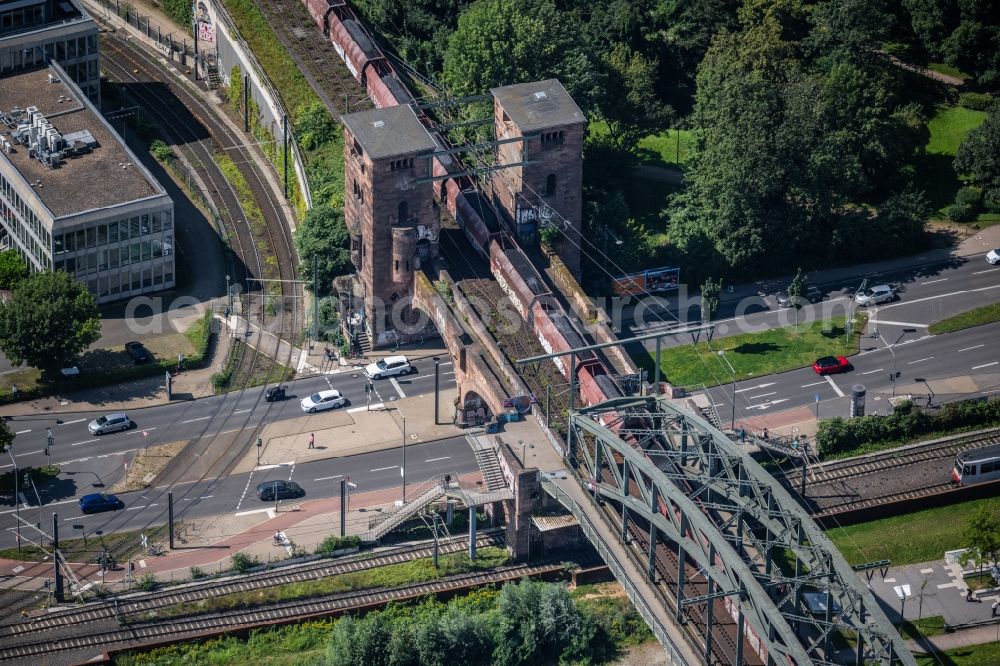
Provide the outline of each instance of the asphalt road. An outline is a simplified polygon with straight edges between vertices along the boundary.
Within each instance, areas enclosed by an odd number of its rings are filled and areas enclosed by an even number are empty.
[[[936,321],[985,304],[1000,301],[1000,266],[990,266],[981,256],[968,259],[957,259],[945,265],[924,267],[869,277],[869,285],[887,283],[897,291],[899,300],[868,310],[879,312],[878,319],[927,325]],[[775,295],[771,294],[763,298],[754,297],[736,304],[724,304],[717,315],[714,336],[721,337],[792,325],[795,321],[794,310],[778,306]],[[678,326],[677,317],[686,323],[697,323],[701,318],[696,299],[687,310],[672,305],[670,309],[628,308],[623,309],[623,337],[630,333],[635,335],[669,329]],[[799,322],[847,315],[852,297],[864,278],[860,275],[856,279],[833,285],[821,285],[823,300],[814,305],[807,305],[799,311]],[[689,336],[663,337],[662,347],[691,343]],[[655,349],[655,340],[645,342],[648,349]]]
[[[818,407],[820,418],[848,415],[851,389],[853,384],[863,384],[867,390],[866,412],[886,413],[890,407],[885,400],[874,401],[873,392],[891,390],[893,367],[900,375],[896,382],[897,386],[918,384],[912,392],[926,394],[922,381],[969,375],[1000,373],[1000,322],[939,336],[928,336],[924,329],[902,335],[902,341],[895,344],[903,327],[878,325],[891,348],[880,338],[877,347],[849,357],[853,370],[842,374],[822,377],[807,368],[736,382],[735,421],[769,412],[804,406]],[[707,390],[724,424],[728,426],[733,414],[733,383],[728,383]],[[1000,392],[1000,386],[983,389],[983,394]]]

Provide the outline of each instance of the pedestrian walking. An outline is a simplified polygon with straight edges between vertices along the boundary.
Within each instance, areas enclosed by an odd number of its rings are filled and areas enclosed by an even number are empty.
[[[991,606],[991,617],[996,617],[1000,611],[1000,600],[998,600],[993,602]]]
[[[797,434],[793,439],[792,444],[792,448],[797,451],[799,447],[799,438]]]
[[[738,432],[738,434],[739,440],[741,444],[745,444],[746,437],[746,433],[745,428],[741,426],[741,427]]]
[[[966,600],[967,602],[971,602],[974,601],[973,596],[973,590],[970,588],[967,589]]]
[[[766,427],[763,429],[762,436],[763,440],[768,441],[769,439],[769,431]]]
[[[310,435],[308,447],[310,449],[314,449],[315,447],[315,441],[314,434],[311,433]]]

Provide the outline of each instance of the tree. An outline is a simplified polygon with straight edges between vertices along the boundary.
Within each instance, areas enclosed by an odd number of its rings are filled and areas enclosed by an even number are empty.
[[[83,284],[64,272],[38,272],[22,282],[8,302],[0,305],[0,348],[15,366],[25,362],[50,374],[70,365],[77,356],[100,337],[101,317],[94,298]]]
[[[597,103],[601,116],[608,125],[610,145],[619,150],[634,152],[640,139],[650,134],[658,133],[668,128],[673,116],[672,110],[655,96],[658,62],[654,59],[649,59],[622,43],[617,43],[601,57],[601,65],[603,78]]]
[[[701,309],[703,321],[708,322],[712,321],[717,313],[720,303],[720,299],[722,284],[721,279],[714,281],[709,277],[701,287]]]
[[[0,289],[7,290],[12,290],[25,278],[29,276],[29,270],[27,265],[18,251],[12,249],[0,252]]]
[[[959,146],[954,163],[954,167],[957,173],[967,176],[970,181],[981,188],[987,206],[1000,208],[1000,108],[994,107],[980,126],[969,133]]]
[[[295,234],[294,239],[297,251],[302,260],[299,270],[300,275],[309,290],[318,289],[317,293],[320,297],[329,295],[334,278],[353,271],[349,247],[350,237],[344,221],[343,210],[322,203],[310,209]],[[319,285],[313,287],[313,257],[318,257],[316,273]]]
[[[970,558],[978,561],[981,565],[988,562],[995,565],[1000,559],[1000,513],[995,506],[983,506],[969,518],[964,535]]]
[[[797,331],[798,319],[798,315],[803,303],[806,292],[806,281],[801,266],[787,288],[787,295],[792,306],[795,310],[796,316],[795,325]]]
[[[14,432],[10,428],[5,419],[0,419],[0,454],[3,454],[10,447],[14,440],[15,436]]]

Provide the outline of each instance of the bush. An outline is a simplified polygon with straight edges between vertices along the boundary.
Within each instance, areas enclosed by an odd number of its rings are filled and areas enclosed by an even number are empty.
[[[155,577],[152,573],[145,573],[138,581],[136,585],[137,589],[148,592],[156,590],[159,586],[159,584]]]
[[[360,537],[353,535],[342,537],[332,535],[325,538],[315,549],[315,554],[322,555],[329,555],[336,551],[351,548],[360,547],[361,543]]]
[[[959,95],[959,105],[965,108],[978,111],[987,112],[997,103],[996,99],[991,95],[983,93],[966,92]]]
[[[233,555],[231,559],[231,570],[240,574],[245,574],[251,569],[259,565],[259,561],[256,557],[252,557],[244,553],[240,552]]]
[[[956,203],[946,207],[944,211],[946,217],[950,220],[957,222],[970,222],[974,215],[974,210],[970,207],[961,205]]]
[[[165,162],[170,162],[174,159],[174,155],[172,149],[160,139],[154,139],[149,146],[149,151],[158,161]]]
[[[214,391],[218,393],[224,392],[228,387],[232,379],[235,370],[230,366],[218,372],[211,374],[210,381]]]
[[[959,189],[954,200],[957,205],[969,207],[974,210],[980,206],[982,199],[982,189],[975,187],[966,186]]]
[[[190,569],[190,575],[193,580],[195,580],[206,577],[207,575],[201,568],[193,565]]]

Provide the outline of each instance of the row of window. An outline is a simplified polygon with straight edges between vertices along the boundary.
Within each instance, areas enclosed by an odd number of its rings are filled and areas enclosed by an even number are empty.
[[[120,247],[90,252],[85,255],[56,260],[54,264],[55,270],[64,270],[69,273],[79,276],[102,271],[116,270],[120,267],[173,255],[173,240],[172,235],[165,235],[162,239],[158,238],[134,243]]]
[[[98,52],[98,41],[96,33],[83,37],[77,37],[55,41],[26,48],[9,48],[0,53],[0,72],[12,71],[44,64],[54,59],[67,69],[67,62],[80,58],[90,58],[97,62]]]
[[[72,252],[134,239],[172,229],[172,215],[170,211],[161,211],[112,222],[57,235],[53,239],[55,255]]]
[[[88,290],[100,300],[114,300],[115,298],[156,288],[168,288],[173,286],[174,276],[172,264],[165,264],[122,271],[105,276],[100,276],[88,279],[86,283]]]
[[[32,26],[43,23],[45,19],[42,5],[35,5],[35,6],[19,8],[14,10],[0,13],[0,34],[16,31],[23,28]]]
[[[992,473],[996,471],[1000,471],[1000,460],[989,461],[978,464],[978,473],[981,474]],[[965,464],[963,471],[963,476],[972,476],[977,474],[977,468],[975,464]]]
[[[390,170],[393,171],[408,169],[413,169],[414,165],[414,159],[412,158],[405,159],[395,160],[390,163]]]
[[[23,251],[35,260],[34,264],[47,267],[51,264],[48,249],[51,241],[51,235],[34,212],[13,188],[13,184],[0,174],[0,218],[8,232],[19,240]]]
[[[541,134],[541,140],[542,144],[546,144],[561,143],[564,141],[564,131],[554,131],[552,132],[548,132]]]

